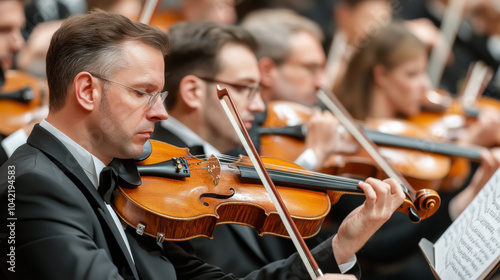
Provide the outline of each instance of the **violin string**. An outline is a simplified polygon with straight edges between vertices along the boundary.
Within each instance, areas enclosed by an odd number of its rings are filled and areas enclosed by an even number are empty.
[[[308,176],[306,177],[311,177],[318,180],[323,180],[322,182],[326,183],[330,182],[333,183],[335,182],[349,184],[355,181],[357,185],[358,180],[350,178],[345,178],[338,176],[315,172],[307,170],[300,169],[293,167],[288,167],[276,164],[272,164],[266,163],[266,166],[274,170],[278,170],[291,173],[288,177],[292,178],[298,174]],[[220,159],[224,161],[229,161],[229,163],[233,163],[239,158],[235,157],[226,155],[220,155]],[[282,176],[287,176],[284,172]]]
[[[317,180],[321,180],[321,182],[328,183],[358,184],[359,180],[326,174],[307,170],[300,169],[293,167],[288,167],[276,164],[272,164],[266,163],[267,167],[272,169],[275,171],[282,171],[281,176],[287,176],[291,178],[298,175],[307,176],[307,178],[313,178]],[[235,162],[240,158],[238,157],[221,154],[216,156],[221,162],[230,164]],[[197,156],[196,159],[201,160],[207,160],[207,154]],[[289,175],[283,172],[288,172],[292,174]],[[190,155],[189,158],[193,158]]]
[[[292,178],[298,178],[295,176],[301,176],[305,179],[313,178],[318,181],[323,183],[334,184],[341,184],[355,186],[357,187],[361,180],[351,178],[347,178],[323,173],[300,169],[299,168],[283,166],[278,164],[274,164],[266,163],[266,167],[271,169],[276,172],[279,172],[281,176]],[[217,159],[222,163],[233,164],[239,160],[239,157],[222,154],[218,154],[220,155],[216,155]],[[193,160],[206,161],[213,155],[203,154],[198,155],[182,157],[187,160]],[[198,169],[189,169],[192,170],[206,170],[209,168],[200,168]],[[201,162],[197,162],[195,163],[188,163],[188,165],[201,164]],[[285,173],[289,171],[289,174]]]
[[[193,168],[187,169],[190,171],[196,171],[203,170],[207,170],[210,168],[206,167],[208,168]]]

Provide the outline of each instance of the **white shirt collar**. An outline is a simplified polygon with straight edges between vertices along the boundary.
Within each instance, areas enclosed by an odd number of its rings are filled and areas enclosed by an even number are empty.
[[[169,116],[168,120],[164,120],[159,123],[163,128],[168,130],[174,133],[188,146],[202,145],[206,154],[209,155],[217,155],[221,154],[220,151],[204,140],[198,135],[182,123],[171,116]]]
[[[83,169],[90,180],[97,189],[99,182],[99,175],[102,170],[106,165],[100,160],[85,149],[62,132],[49,123],[46,119],[43,119],[40,126],[47,130],[63,143],[63,144],[70,152],[77,162]]]

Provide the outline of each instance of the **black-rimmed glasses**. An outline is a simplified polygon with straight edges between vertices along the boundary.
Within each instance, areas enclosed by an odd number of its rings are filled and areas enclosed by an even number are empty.
[[[250,85],[246,85],[238,84],[220,80],[204,77],[196,76],[199,78],[208,82],[226,84],[235,88],[237,91],[246,95],[247,99],[252,100],[258,92],[259,94],[261,90],[261,85],[254,86]]]
[[[149,95],[148,104],[150,108],[154,106],[158,98],[157,98],[159,95],[163,103],[165,99],[168,94],[168,91],[160,92],[149,93],[126,85],[119,82],[108,79],[92,73],[90,73],[91,75],[95,77],[103,80],[109,82],[117,84],[132,90],[136,92],[141,96],[145,95]]]

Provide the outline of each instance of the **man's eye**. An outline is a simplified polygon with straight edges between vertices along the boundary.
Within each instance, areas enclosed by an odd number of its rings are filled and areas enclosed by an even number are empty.
[[[6,34],[10,33],[11,29],[7,27],[0,27],[0,34]]]
[[[140,97],[147,95],[146,94],[146,93],[138,91],[136,91],[137,95]]]

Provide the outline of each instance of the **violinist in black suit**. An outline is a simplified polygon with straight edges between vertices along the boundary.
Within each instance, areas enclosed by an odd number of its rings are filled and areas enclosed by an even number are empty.
[[[184,22],[172,26],[168,31],[171,41],[171,52],[166,61],[166,88],[170,93],[165,102],[169,113],[169,119],[158,123],[152,138],[191,148],[191,154],[196,155],[227,153],[240,145],[239,141],[220,105],[216,92],[216,84],[220,84],[231,92],[247,130],[251,128],[256,114],[264,110],[264,104],[260,94],[260,75],[255,55],[256,43],[250,33],[241,27],[206,22],[202,23]],[[233,225],[221,225],[216,227],[213,240],[199,238],[181,246],[193,251],[207,262],[222,267],[224,271],[235,273],[238,276],[243,276],[250,271],[277,259],[287,256],[291,253],[291,243],[268,236],[263,238],[257,236],[256,231],[251,228]],[[368,238],[391,214],[387,213],[386,217],[378,216],[386,211],[391,212],[389,204],[395,203],[398,199],[394,196],[399,190],[394,190],[385,203],[377,199],[381,212],[373,216],[366,214],[367,207],[374,206],[371,198],[347,218],[336,235],[325,240],[320,246],[323,258],[332,260],[329,271],[355,273],[357,267],[354,254]],[[350,245],[350,252],[341,257],[337,253],[334,245],[333,252],[325,249],[325,244],[333,244],[354,238],[358,240]],[[368,179],[374,193],[383,196],[378,186],[384,185],[381,181]],[[361,228],[351,223],[359,219],[366,221]],[[348,232],[355,234],[346,239],[343,235]]]
[[[173,242],[157,242],[154,238],[138,235],[132,228],[124,226],[110,205],[114,182],[119,179],[128,181],[131,187],[141,184],[133,159],[143,153],[144,145],[153,131],[155,122],[167,119],[168,115],[163,104],[167,94],[164,90],[164,58],[169,48],[168,35],[153,27],[134,22],[113,13],[95,12],[87,15],[76,16],[66,20],[52,38],[47,57],[47,75],[50,91],[50,111],[48,117],[35,127],[26,144],[20,147],[0,169],[1,230],[0,237],[0,266],[2,278],[13,279],[235,279],[233,275],[227,274],[187,252]],[[404,196],[393,180],[385,182],[375,180],[360,184],[369,197],[367,204],[355,211],[336,237],[326,241],[312,252],[325,272],[338,272],[336,262],[345,263],[402,202]],[[246,279],[305,279],[309,276],[295,253],[287,259],[272,263],[248,275]],[[329,274],[317,279],[354,279],[354,276]],[[124,168],[128,171],[122,174],[117,171]]]

